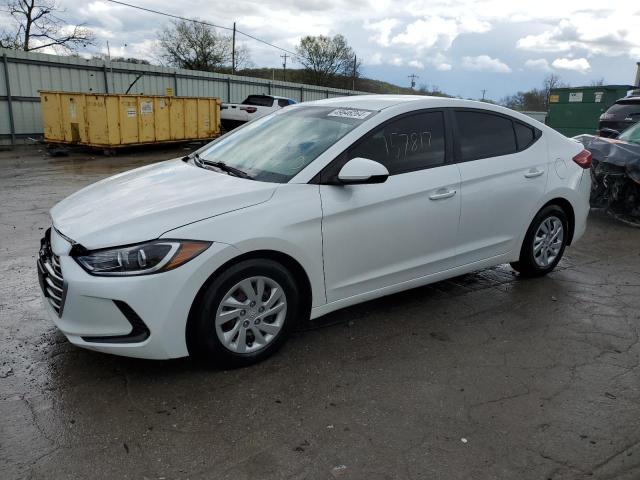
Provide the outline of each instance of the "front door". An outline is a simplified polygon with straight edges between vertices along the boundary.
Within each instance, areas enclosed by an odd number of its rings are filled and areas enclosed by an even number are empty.
[[[443,112],[427,110],[398,117],[378,127],[357,142],[336,161],[338,167],[351,158],[362,157],[377,161],[385,165],[391,174],[385,183],[364,185],[321,185],[323,247],[327,301],[331,302],[383,288],[452,268],[456,253],[455,243],[460,211],[460,178],[458,165],[446,163],[444,117]]]

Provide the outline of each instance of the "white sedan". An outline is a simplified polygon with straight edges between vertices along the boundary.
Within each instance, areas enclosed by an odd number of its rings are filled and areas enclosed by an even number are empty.
[[[485,103],[434,97],[373,95],[322,100],[292,106],[250,123],[214,141],[189,156],[136,169],[93,184],[63,200],[51,210],[53,225],[43,240],[38,258],[38,272],[47,310],[60,330],[76,345],[108,353],[157,359],[194,355],[220,365],[241,366],[261,360],[276,352],[297,324],[347,306],[509,261],[522,276],[540,276],[556,267],[566,247],[579,239],[585,230],[589,204],[591,155],[580,144],[517,112]]]

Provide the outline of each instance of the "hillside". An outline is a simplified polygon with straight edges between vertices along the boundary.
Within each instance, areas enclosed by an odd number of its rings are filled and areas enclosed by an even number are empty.
[[[355,90],[359,91],[382,94],[413,94],[424,95],[449,96],[436,89],[430,90],[424,87],[416,90],[392,84],[388,82],[366,78],[357,78],[355,82]],[[284,80],[282,69],[264,68],[251,68],[241,70],[236,73],[237,75],[255,77],[275,80],[280,81]],[[302,69],[286,69],[286,81],[298,83],[311,83],[308,78],[307,72]],[[334,88],[352,89],[353,83],[351,78],[337,77],[328,85],[322,85]]]

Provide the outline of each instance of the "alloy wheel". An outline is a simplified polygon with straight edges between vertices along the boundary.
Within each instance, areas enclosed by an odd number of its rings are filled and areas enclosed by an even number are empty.
[[[564,229],[562,221],[557,216],[549,216],[542,221],[538,228],[534,237],[533,246],[533,255],[535,262],[539,267],[546,268],[554,262],[560,253],[564,240]]]

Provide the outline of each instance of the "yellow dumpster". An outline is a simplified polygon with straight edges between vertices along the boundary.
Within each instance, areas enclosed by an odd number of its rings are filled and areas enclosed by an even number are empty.
[[[214,98],[74,93],[50,91],[40,91],[42,117],[45,141],[52,143],[73,144],[104,148],[112,148],[125,146],[206,139],[214,138],[220,134],[220,99]]]

